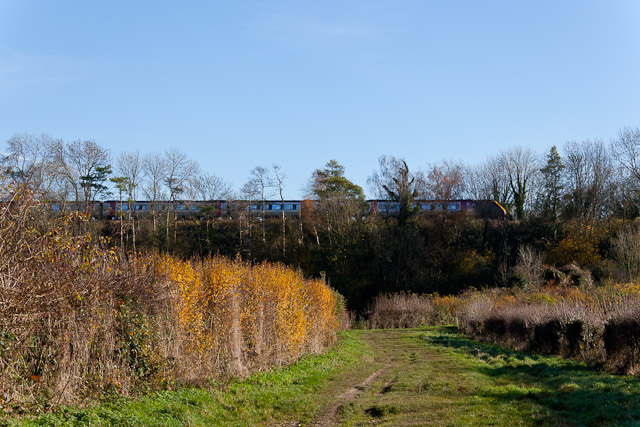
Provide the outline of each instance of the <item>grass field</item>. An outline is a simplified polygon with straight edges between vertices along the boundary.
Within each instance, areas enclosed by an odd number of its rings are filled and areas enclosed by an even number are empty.
[[[6,425],[116,425],[120,426],[281,425],[312,425],[319,421],[351,426],[365,425],[480,426],[550,425],[569,426],[640,425],[640,378],[607,375],[572,361],[506,350],[468,340],[451,328],[436,327],[424,329],[353,331],[343,334],[337,347],[326,355],[307,357],[294,366],[254,375],[245,380],[211,384],[208,388],[159,392],[139,399],[114,399],[99,406],[82,409],[67,408],[56,414],[47,414],[38,418],[8,421]]]

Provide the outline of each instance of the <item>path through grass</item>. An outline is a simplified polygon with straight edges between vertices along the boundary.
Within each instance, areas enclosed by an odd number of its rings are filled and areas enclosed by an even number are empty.
[[[606,375],[572,361],[505,350],[466,339],[452,328],[437,328],[402,330],[352,331],[345,334],[336,348],[326,355],[309,357],[294,366],[252,376],[246,380],[212,384],[209,389],[189,389],[161,392],[139,399],[119,399],[94,408],[65,410],[58,414],[10,423],[20,425],[102,425],[135,426],[276,425],[285,426],[331,424],[354,426],[362,425],[479,426],[557,425],[562,426],[640,425],[640,378]]]

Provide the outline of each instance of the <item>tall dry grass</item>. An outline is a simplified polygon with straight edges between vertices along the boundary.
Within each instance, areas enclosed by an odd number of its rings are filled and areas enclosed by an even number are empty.
[[[263,263],[256,265],[220,257],[183,261],[164,255],[141,255],[127,259],[110,248],[107,243],[88,234],[77,236],[70,231],[81,218],[63,218],[54,223],[37,221],[42,216],[27,190],[6,188],[1,193],[9,195],[11,200],[2,204],[0,212],[0,407],[13,410],[38,403],[44,408],[101,396],[106,393],[128,393],[178,382],[196,382],[208,377],[238,376],[294,361],[303,354],[318,352],[335,341],[341,306],[340,298],[321,281],[306,279],[286,266]]]
[[[371,329],[388,328],[410,328],[424,326],[433,324],[437,317],[437,313],[429,295],[423,295],[408,293],[396,293],[394,294],[386,294],[376,297],[369,310],[367,318],[367,327]]]
[[[523,350],[576,358],[595,365],[603,364],[611,371],[623,373],[635,373],[640,371],[640,287],[636,284],[613,284],[599,287],[547,286],[535,290],[513,289],[498,289],[468,292],[460,296],[456,315],[461,331],[473,338]]]

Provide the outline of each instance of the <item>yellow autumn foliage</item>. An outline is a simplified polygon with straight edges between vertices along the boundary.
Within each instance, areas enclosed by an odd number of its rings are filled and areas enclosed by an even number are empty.
[[[160,388],[177,382],[191,383],[213,378],[242,375],[295,361],[304,354],[318,352],[334,343],[339,326],[340,297],[322,281],[304,278],[300,273],[280,264],[261,263],[254,265],[238,258],[232,259],[217,256],[201,259],[181,260],[168,255],[148,254],[126,255],[109,246],[107,240],[76,232],[83,218],[65,217],[50,223],[37,224],[31,216],[35,203],[28,195],[17,194],[10,205],[0,207],[0,378],[0,400],[11,405],[35,405],[38,396],[49,395],[51,403],[66,404],[112,392],[128,394],[140,389]]]
[[[174,297],[172,310],[175,314],[180,336],[184,337],[183,350],[202,361],[201,366],[209,370],[213,366],[229,374],[243,374],[251,370],[296,361],[302,354],[318,352],[335,341],[339,324],[336,313],[337,300],[332,290],[321,281],[306,279],[300,273],[280,264],[262,263],[253,265],[238,258],[232,260],[221,256],[185,261],[181,261],[167,255],[148,261],[157,263],[157,273],[165,278]]]

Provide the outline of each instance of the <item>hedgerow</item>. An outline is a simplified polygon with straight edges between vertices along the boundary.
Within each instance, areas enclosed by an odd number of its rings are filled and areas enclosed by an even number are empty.
[[[85,233],[78,235],[77,229],[86,219],[80,216],[59,218],[38,223],[40,205],[26,190],[7,187],[1,193],[10,195],[0,208],[0,414],[27,411],[35,407],[46,410],[54,406],[96,399],[109,394],[131,394],[155,388],[170,387],[177,383],[197,383],[209,378],[238,376],[295,361],[303,354],[319,352],[335,342],[343,300],[322,281],[306,279],[298,272],[279,264],[255,264],[219,256],[181,260],[162,254],[124,254],[111,248],[108,241]]]

